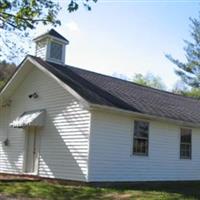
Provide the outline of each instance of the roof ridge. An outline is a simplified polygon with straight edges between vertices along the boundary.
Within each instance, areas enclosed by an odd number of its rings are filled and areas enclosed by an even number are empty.
[[[62,35],[55,30],[55,29],[52,28],[48,30],[44,33],[40,35],[39,35],[32,40],[36,41],[41,38],[47,35],[55,37],[64,41],[68,43],[70,42]]]
[[[181,98],[186,98],[196,101],[200,102],[200,100],[194,97],[187,96],[181,95],[183,94],[178,94],[168,91],[155,88],[152,87],[139,84],[140,83],[133,82],[129,80],[120,79],[120,78],[104,74],[97,72],[92,71],[90,70],[84,69],[70,65],[65,65],[65,66],[73,68],[80,70],[86,71],[92,73],[106,77],[113,79],[115,79],[119,81],[121,81],[131,84],[135,85],[139,87],[142,87],[146,89],[154,90],[156,92],[161,92],[165,94],[169,94],[174,96],[183,97]]]

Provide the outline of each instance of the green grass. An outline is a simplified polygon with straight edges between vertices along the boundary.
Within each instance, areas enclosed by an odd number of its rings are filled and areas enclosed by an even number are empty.
[[[141,184],[137,185],[127,188],[100,188],[81,186],[74,186],[66,185],[55,183],[49,183],[44,181],[36,182],[26,181],[28,182],[19,182],[15,181],[10,182],[8,181],[6,182],[0,182],[0,196],[4,195],[8,197],[15,197],[19,199],[24,197],[31,198],[35,198],[53,200],[112,200],[110,199],[119,200],[126,200],[130,199],[139,200],[183,200],[195,200],[200,199],[200,182],[174,183],[152,184]]]

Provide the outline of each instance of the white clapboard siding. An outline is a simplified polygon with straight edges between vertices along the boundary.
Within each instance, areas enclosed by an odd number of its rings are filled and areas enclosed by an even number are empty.
[[[23,154],[21,150],[21,146],[17,145],[23,141],[23,137],[20,133],[16,135],[17,136],[13,139],[12,146],[9,147],[5,146],[3,142],[8,138],[8,135],[9,129],[7,125],[8,123],[8,118],[10,114],[10,112],[7,107],[3,107],[0,112],[0,171],[3,172],[11,172],[16,173],[21,172],[22,158]],[[8,157],[13,159],[10,162],[8,158]],[[12,138],[13,138],[13,136],[9,137]],[[15,131],[18,132],[18,130]],[[14,152],[11,151],[14,150]],[[17,159],[16,157],[17,154]]]
[[[12,104],[10,110],[9,123],[25,111],[40,109],[46,109],[46,119],[44,128],[38,130],[38,134],[40,134],[40,143],[39,176],[48,177],[66,179],[81,180],[85,181],[87,178],[88,144],[89,129],[90,123],[90,115],[88,111],[83,109],[76,99],[53,80],[38,69],[34,68],[17,89],[12,96]],[[23,129],[9,128],[8,134],[10,142],[10,147],[5,147],[2,143],[6,133],[4,129],[4,114],[2,114],[0,118],[0,137],[1,141],[0,146],[0,172],[18,173],[22,172],[23,166],[24,140],[25,131]],[[39,93],[39,99],[29,99],[28,95],[35,92]]]
[[[105,113],[95,111],[97,112],[92,113],[91,122],[90,148],[89,157],[89,172],[88,177],[89,181],[141,181],[164,180],[200,180],[200,129],[192,128],[192,160],[180,160],[180,127],[169,123],[150,121],[149,144],[149,156],[132,156],[133,138],[133,132],[134,118],[121,115]]]
[[[47,39],[44,39],[36,43],[36,56],[37,56],[45,60],[46,59],[47,45]]]

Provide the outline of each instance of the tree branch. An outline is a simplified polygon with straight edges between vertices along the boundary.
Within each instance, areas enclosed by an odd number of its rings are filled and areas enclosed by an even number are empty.
[[[12,22],[7,20],[7,22],[1,15],[0,13],[0,20],[3,21],[4,24],[6,24],[6,23],[16,29],[17,29],[21,31],[21,29],[13,23]],[[4,25],[2,25],[2,28],[4,28]]]
[[[4,12],[1,13],[4,15],[6,15],[12,18],[15,18],[26,21],[30,21],[34,23],[37,22],[50,22],[50,20],[44,19],[40,18],[42,19],[37,18],[39,19],[35,19],[23,17],[16,16],[16,15]]]

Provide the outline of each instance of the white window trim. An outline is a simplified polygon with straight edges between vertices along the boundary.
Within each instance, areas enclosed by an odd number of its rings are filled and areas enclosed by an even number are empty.
[[[46,59],[47,60],[57,63],[61,64],[65,64],[65,44],[62,43],[56,40],[50,39],[49,39],[47,44]],[[51,43],[53,43],[51,42],[56,43],[60,45],[62,45],[62,52],[61,59],[52,58],[50,55],[51,47]]]
[[[192,160],[192,137],[193,133],[192,135],[193,131],[191,127],[180,127],[179,132],[179,159],[182,160]],[[191,153],[191,154],[189,158],[185,158],[181,157],[181,144],[189,144],[189,143],[181,143],[181,129],[187,129],[191,130],[191,144],[190,142],[191,150],[190,149]]]
[[[149,156],[149,149],[150,133],[150,121],[148,120],[136,119],[133,121],[132,132],[132,139],[131,156],[134,157],[148,158]],[[134,153],[134,146],[135,134],[134,130],[135,132],[135,121],[139,121],[143,122],[148,123],[148,138],[143,138],[146,139],[148,141],[147,152],[147,154],[139,153]],[[144,137],[139,137],[142,138]]]

